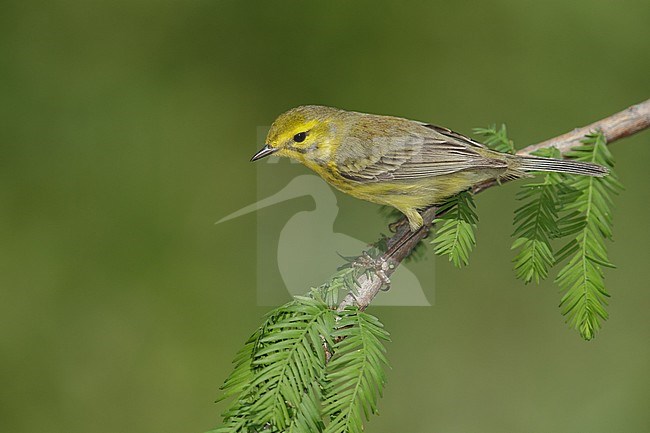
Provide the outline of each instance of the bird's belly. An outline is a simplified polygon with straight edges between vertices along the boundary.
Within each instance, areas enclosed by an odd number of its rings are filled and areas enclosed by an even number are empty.
[[[336,187],[346,193],[360,199],[384,205],[389,205],[401,209],[413,208],[422,209],[441,202],[450,197],[468,188],[472,185],[488,178],[484,174],[468,171],[414,180],[394,181],[357,182],[331,183]]]

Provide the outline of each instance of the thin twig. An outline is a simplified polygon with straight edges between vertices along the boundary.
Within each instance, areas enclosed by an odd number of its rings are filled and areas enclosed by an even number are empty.
[[[650,127],[650,99],[591,124],[545,141],[525,147],[516,153],[520,155],[528,155],[539,149],[549,147],[556,147],[563,154],[580,143],[586,135],[599,129],[610,143],[638,132]],[[399,224],[396,232],[387,241],[387,252],[377,260],[386,263],[384,272],[386,276],[390,276],[404,259],[408,256],[416,245],[428,234],[436,213],[436,207],[431,207],[422,212],[424,226],[414,233],[410,231],[409,225],[403,221]],[[339,311],[348,306],[355,305],[364,310],[372,301],[384,284],[384,279],[372,271],[361,276],[358,281],[359,287],[355,293],[349,293],[339,305]],[[496,179],[475,185],[472,189],[474,193],[478,193],[497,184]]]

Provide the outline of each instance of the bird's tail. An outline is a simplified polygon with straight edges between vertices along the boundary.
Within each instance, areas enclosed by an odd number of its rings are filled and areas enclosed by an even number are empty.
[[[517,157],[513,168],[526,172],[542,171],[547,172],[557,172],[581,175],[589,176],[602,177],[609,174],[609,169],[599,164],[575,161],[566,159],[558,159],[528,156]]]

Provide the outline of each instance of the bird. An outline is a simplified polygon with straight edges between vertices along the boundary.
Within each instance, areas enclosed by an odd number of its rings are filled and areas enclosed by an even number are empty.
[[[533,176],[531,172],[554,172],[601,177],[608,174],[608,169],[598,164],[559,159],[501,153],[490,149],[483,144],[449,129],[428,123],[391,116],[361,113],[320,105],[304,105],[289,110],[278,116],[271,126],[263,146],[250,160],[255,161],[270,155],[290,158],[306,166],[335,188],[354,197],[374,203],[393,207],[405,215],[413,232],[423,226],[423,219],[419,211],[438,204],[480,182],[495,179],[500,181]]]

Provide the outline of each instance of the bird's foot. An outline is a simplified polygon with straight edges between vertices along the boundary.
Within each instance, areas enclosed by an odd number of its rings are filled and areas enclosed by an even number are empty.
[[[388,227],[390,232],[392,233],[396,233],[400,227],[404,226],[407,222],[407,220],[403,219],[399,219],[399,220],[389,224]]]
[[[384,258],[374,258],[368,254],[365,250],[352,264],[355,267],[373,271],[382,282],[382,291],[387,291],[390,287],[391,282],[386,272],[391,268],[389,264]]]

